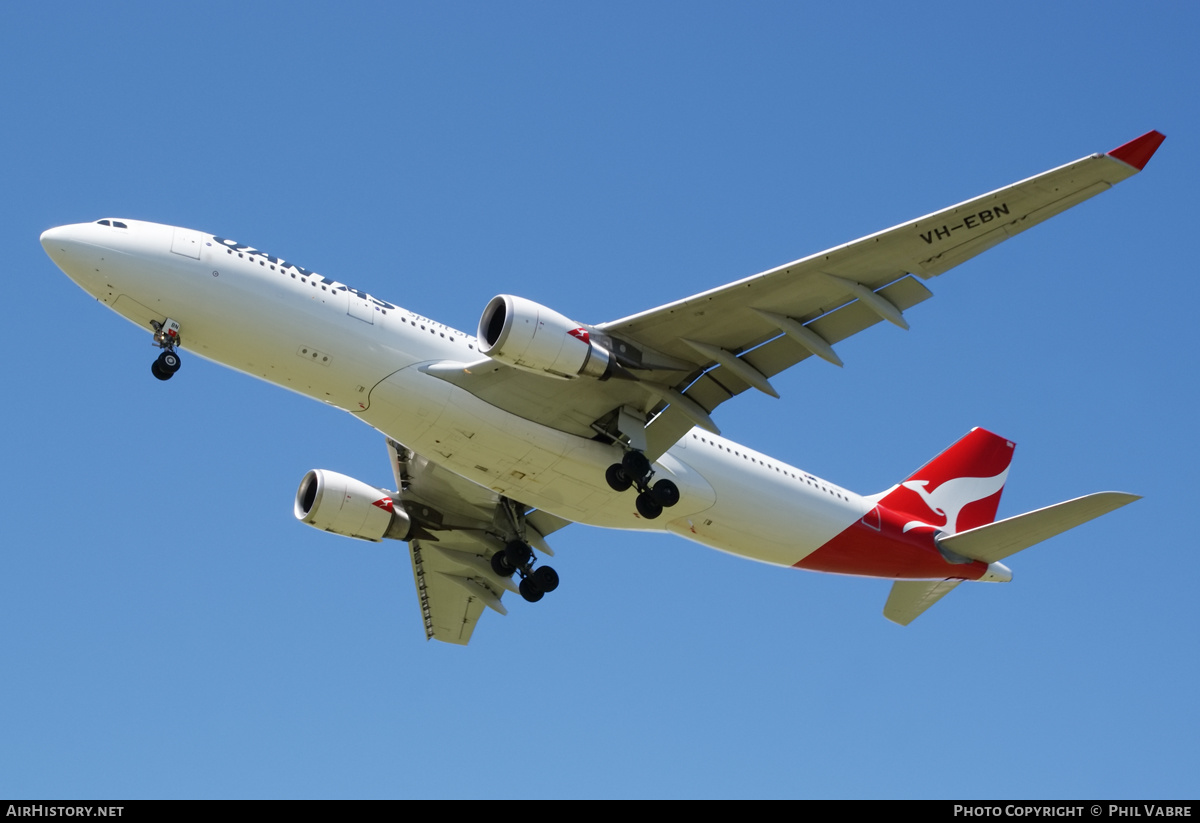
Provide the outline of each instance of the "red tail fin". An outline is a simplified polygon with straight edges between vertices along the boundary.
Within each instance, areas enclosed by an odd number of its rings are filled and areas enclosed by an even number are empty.
[[[995,516],[1014,450],[1014,443],[981,428],[976,428],[884,495],[878,505],[898,512],[950,534],[994,522]]]

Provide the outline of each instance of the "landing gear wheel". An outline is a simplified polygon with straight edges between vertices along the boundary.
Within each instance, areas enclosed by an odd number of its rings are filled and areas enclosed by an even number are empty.
[[[154,377],[161,381],[169,380],[173,376],[173,372],[163,370],[158,360],[155,360],[151,365],[151,370]]]
[[[645,519],[652,520],[660,516],[663,510],[663,506],[655,499],[652,492],[643,492],[638,495],[635,502],[638,513]]]
[[[540,589],[530,577],[523,578],[519,585],[519,592],[524,599],[529,602],[536,602],[542,599],[545,592]]]
[[[503,578],[510,578],[516,570],[508,561],[505,551],[496,551],[492,556],[490,560],[491,567],[494,573]]]
[[[653,485],[651,492],[655,500],[663,507],[669,508],[677,504],[680,499],[680,493],[678,487],[671,480],[663,479]]]
[[[512,566],[514,570],[524,567],[530,560],[532,556],[532,549],[526,544],[519,541],[512,541],[505,546],[504,553],[507,563]]]
[[[615,462],[606,469],[606,479],[608,484],[614,491],[623,492],[629,489],[633,484],[633,479],[626,471],[623,465]]]
[[[625,452],[623,456],[622,461],[622,465],[627,475],[632,478],[637,479],[645,478],[650,473],[651,467],[649,459],[640,451],[633,450]]]
[[[559,577],[556,571],[552,567],[546,566],[540,566],[531,573],[530,578],[533,582],[533,585],[545,593],[553,592],[559,586]]]
[[[178,355],[173,351],[168,350],[162,352],[156,360],[160,370],[170,375],[178,371],[181,365],[181,361]]]

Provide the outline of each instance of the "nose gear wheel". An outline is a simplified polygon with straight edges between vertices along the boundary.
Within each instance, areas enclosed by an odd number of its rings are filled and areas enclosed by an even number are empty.
[[[154,377],[162,381],[168,380],[179,370],[181,363],[179,356],[174,349],[180,344],[180,324],[169,317],[163,322],[151,321],[151,325],[154,329],[154,344],[163,350],[150,367]]]

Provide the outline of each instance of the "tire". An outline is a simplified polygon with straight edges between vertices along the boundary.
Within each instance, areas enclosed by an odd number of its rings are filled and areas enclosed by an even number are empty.
[[[645,478],[650,470],[650,462],[643,452],[632,450],[626,452],[623,456],[622,461],[622,465],[629,476],[635,480]]]
[[[508,563],[506,554],[503,550],[494,552],[490,560],[491,568],[496,575],[503,578],[511,578],[516,569]]]
[[[614,463],[607,468],[605,476],[608,484],[615,492],[623,492],[629,489],[633,485],[633,480],[626,471],[622,465],[618,463]]]
[[[524,599],[529,602],[538,602],[543,598],[544,592],[534,583],[530,577],[523,578],[519,585],[519,592]]]
[[[652,491],[655,500],[662,506],[666,508],[672,507],[678,503],[680,499],[680,493],[678,487],[673,481],[667,479],[663,479],[654,484]]]
[[[646,492],[638,495],[636,499],[636,507],[639,514],[644,518],[648,520],[653,520],[661,515],[663,508],[661,504],[655,499],[652,493]]]
[[[181,361],[178,355],[171,351],[165,351],[158,357],[157,362],[161,370],[169,374],[173,374],[178,371],[181,365]]]
[[[504,552],[507,562],[514,570],[523,567],[532,558],[532,551],[528,545],[519,541],[512,541],[506,545]]]
[[[542,591],[546,593],[552,592],[558,588],[559,584],[559,577],[556,571],[552,567],[546,566],[540,566],[533,571],[531,575],[535,586]]]
[[[161,381],[169,380],[172,376],[172,373],[162,369],[157,359],[151,363],[151,370],[154,377]]]

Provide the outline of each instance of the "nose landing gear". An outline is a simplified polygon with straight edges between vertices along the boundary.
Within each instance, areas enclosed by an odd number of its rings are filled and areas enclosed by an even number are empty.
[[[179,323],[167,317],[165,322],[150,321],[155,330],[153,343],[163,350],[151,366],[151,373],[158,379],[164,381],[170,379],[181,366],[181,361],[175,349],[180,343],[179,331],[180,327]]]

